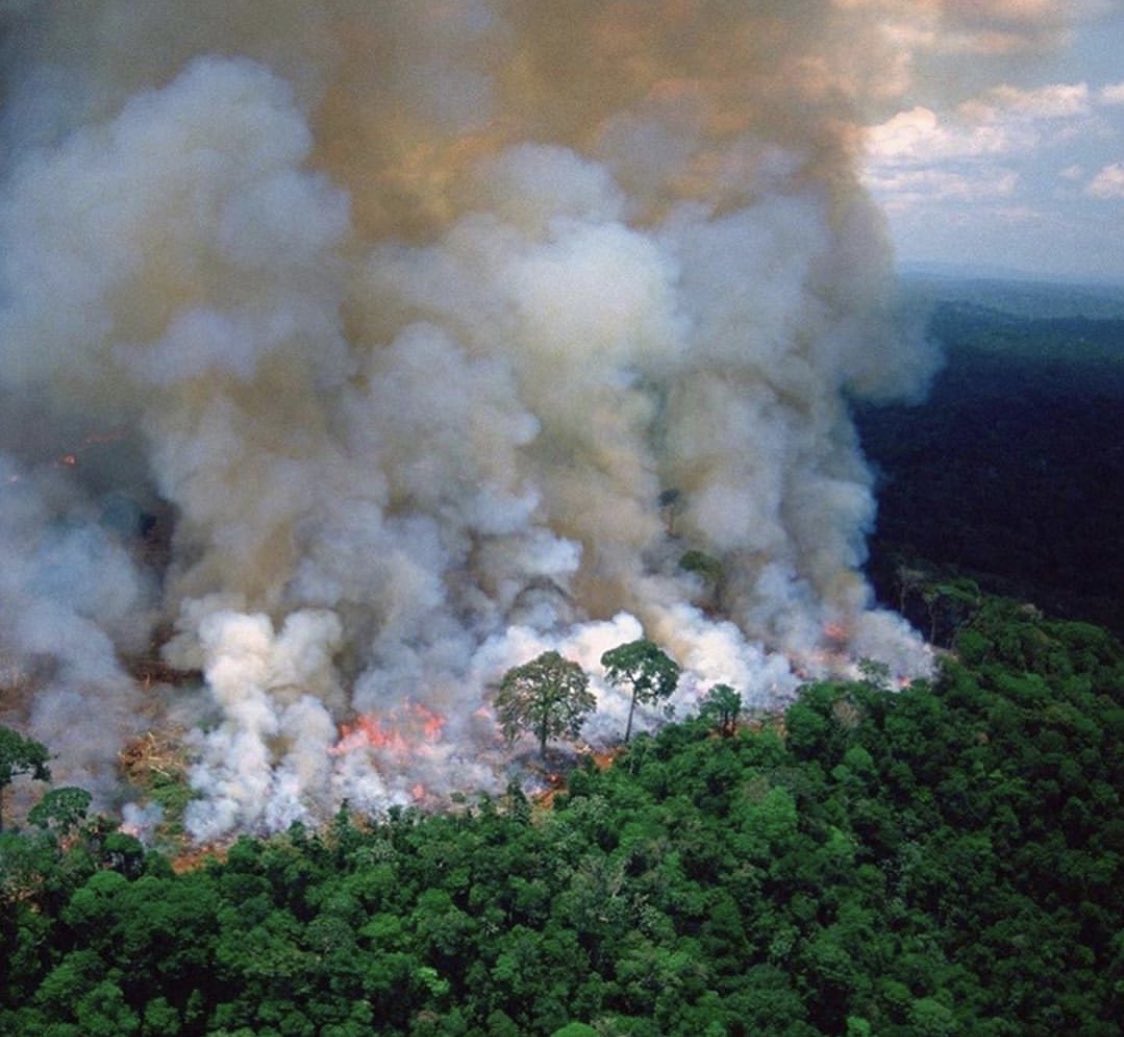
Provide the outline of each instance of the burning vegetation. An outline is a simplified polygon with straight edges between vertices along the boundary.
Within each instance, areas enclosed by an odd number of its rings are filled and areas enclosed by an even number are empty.
[[[188,779],[189,758],[182,740],[183,731],[165,730],[149,732],[127,743],[118,756],[118,766],[122,777],[146,807],[157,812],[150,814],[155,822],[152,833],[162,840],[181,841],[184,834],[183,824],[184,812],[193,795]],[[147,834],[135,826],[137,834]]]
[[[434,743],[440,739],[446,718],[419,703],[406,702],[395,709],[391,715],[382,718],[370,715],[360,716],[352,722],[341,724],[339,741],[331,751],[336,754],[368,749],[400,756],[409,756],[416,747]]]
[[[887,99],[855,67],[857,53],[892,64],[896,45],[853,5],[566,3],[563,18],[532,4],[324,3],[95,0],[85,4],[8,5],[0,211],[0,482],[1,642],[19,666],[48,655],[52,666],[5,705],[14,722],[56,748],[59,773],[110,805],[123,801],[118,758],[150,733],[183,730],[186,831],[200,841],[330,818],[344,800],[365,812],[505,785],[513,752],[501,742],[492,688],[512,669],[553,651],[583,668],[594,700],[579,735],[596,748],[691,711],[715,684],[734,688],[752,708],[782,708],[805,676],[852,671],[864,656],[884,660],[895,676],[927,673],[930,652],[902,619],[876,607],[859,567],[875,504],[846,401],[917,394],[934,368],[933,350],[895,310],[889,253],[853,162],[862,109]],[[600,665],[605,652],[641,640],[656,644],[683,672],[675,694],[651,700]]]

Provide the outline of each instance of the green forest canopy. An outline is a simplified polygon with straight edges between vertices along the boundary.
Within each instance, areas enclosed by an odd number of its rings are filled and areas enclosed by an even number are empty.
[[[75,818],[81,797],[63,796],[32,830],[0,834],[0,1032],[13,1037],[368,1035],[781,1035],[1049,1037],[1116,1035],[1124,1014],[1124,814],[1124,651],[1106,631],[1088,624],[1052,621],[1013,603],[990,599],[958,630],[956,650],[934,682],[887,693],[876,680],[811,684],[783,717],[720,736],[714,714],[640,736],[603,773],[585,762],[550,808],[529,802],[518,789],[444,816],[402,810],[379,822],[342,812],[324,832],[295,826],[282,837],[238,840],[226,854],[178,875],[160,850],[148,850],[101,818]]]

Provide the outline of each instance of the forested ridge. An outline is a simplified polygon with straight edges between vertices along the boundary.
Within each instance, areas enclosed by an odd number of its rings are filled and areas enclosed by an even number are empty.
[[[1,834],[0,1032],[13,1037],[125,1035],[554,1035],[994,1035],[1119,1034],[1124,1016],[1124,813],[1124,651],[1108,632],[1085,623],[1054,621],[1010,600],[984,599],[961,624],[936,680],[890,691],[875,665],[861,682],[811,684],[783,716],[730,726],[698,717],[637,738],[603,771],[584,760],[551,804],[529,801],[517,789],[434,816],[407,809],[378,822],[342,811],[330,828],[238,843],[183,872],[103,819],[84,817],[85,802],[70,789],[47,794],[26,829]]]

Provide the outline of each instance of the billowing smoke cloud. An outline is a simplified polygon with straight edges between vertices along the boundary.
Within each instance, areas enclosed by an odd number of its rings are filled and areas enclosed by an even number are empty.
[[[504,781],[507,757],[488,709],[488,688],[507,667],[555,646],[592,670],[602,708],[584,732],[591,741],[618,736],[626,703],[600,677],[600,652],[644,634],[662,643],[686,669],[676,706],[687,712],[711,684],[725,680],[760,707],[787,700],[802,677],[882,657],[901,675],[926,669],[926,650],[899,619],[874,609],[859,571],[875,506],[845,399],[917,393],[934,366],[931,354],[894,319],[888,257],[877,216],[855,183],[856,108],[887,95],[879,69],[903,67],[870,3],[838,2],[391,0],[92,0],[81,4],[2,3],[6,71],[0,228],[0,371],[5,419],[0,438],[0,644],[6,665],[3,714],[57,750],[56,772],[114,800],[114,754],[138,731],[175,723],[191,753],[189,829],[199,839],[325,817],[344,799],[368,810]],[[198,684],[141,686],[123,662],[156,642],[170,665],[203,674]],[[678,565],[689,549],[720,562],[710,576]]]

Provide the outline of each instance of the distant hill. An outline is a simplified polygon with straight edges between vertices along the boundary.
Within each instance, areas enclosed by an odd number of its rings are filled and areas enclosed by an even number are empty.
[[[1124,319],[1124,284],[1037,280],[1027,277],[1011,276],[963,275],[944,270],[937,265],[907,265],[900,268],[901,285],[907,300],[929,306],[945,303],[967,303],[1021,317],[1042,318],[1084,317],[1092,319]]]

